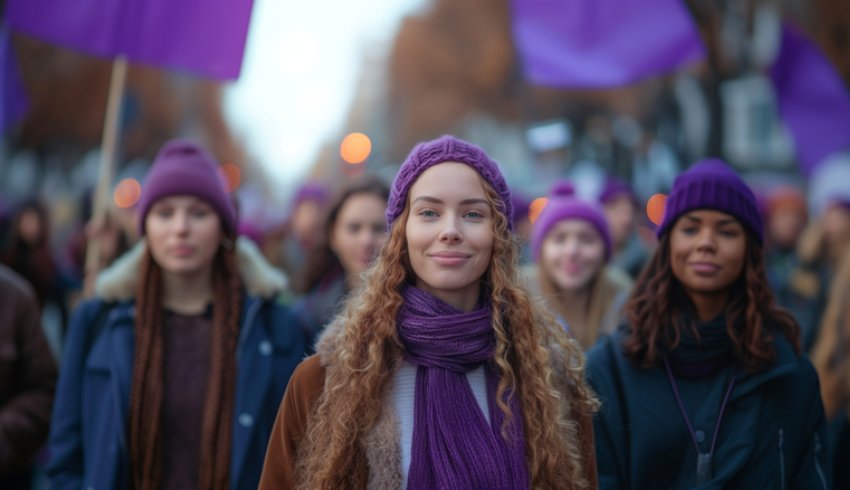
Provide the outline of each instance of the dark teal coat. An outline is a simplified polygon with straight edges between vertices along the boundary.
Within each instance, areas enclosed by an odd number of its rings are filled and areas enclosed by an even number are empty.
[[[697,453],[677,404],[663,367],[637,368],[623,355],[624,332],[619,332],[600,341],[588,354],[587,366],[588,380],[603,405],[593,420],[600,489],[829,489],[832,470],[825,446],[826,438],[824,415],[817,375],[808,358],[796,356],[788,342],[777,332],[775,344],[778,356],[772,367],[754,374],[740,374],[722,420],[712,464],[712,479],[700,486],[696,485]],[[732,367],[721,373],[697,380],[676,380],[703,453],[709,450],[717,416]]]

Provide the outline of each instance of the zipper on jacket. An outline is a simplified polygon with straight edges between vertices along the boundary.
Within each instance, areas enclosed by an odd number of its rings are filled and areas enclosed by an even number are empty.
[[[785,481],[784,448],[784,429],[779,427],[778,436],[778,444],[780,464],[780,488],[783,490],[785,489]]]
[[[820,458],[822,447],[819,435],[818,433],[815,433],[815,452],[814,461],[815,467],[821,483],[824,490],[827,490],[828,488],[825,475],[821,466]]]

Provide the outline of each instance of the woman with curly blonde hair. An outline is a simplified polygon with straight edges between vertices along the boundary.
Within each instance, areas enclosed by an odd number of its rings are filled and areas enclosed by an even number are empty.
[[[316,353],[298,366],[281,404],[266,457],[260,488],[596,488],[596,474],[590,418],[596,404],[583,379],[583,360],[579,347],[568,339],[554,319],[531,301],[518,280],[517,248],[511,234],[511,195],[495,163],[478,147],[449,136],[415,146],[395,178],[387,208],[389,237],[362,287],[320,339]]]

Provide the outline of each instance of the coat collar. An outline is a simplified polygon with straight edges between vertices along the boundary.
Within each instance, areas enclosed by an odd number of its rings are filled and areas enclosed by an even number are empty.
[[[272,266],[264,257],[255,243],[246,237],[241,236],[236,239],[236,249],[237,264],[244,286],[249,295],[264,298],[270,298],[284,291],[288,286],[288,280],[285,274]],[[146,242],[143,238],[133,248],[98,275],[95,285],[95,296],[105,301],[123,301],[133,298],[138,280],[138,272],[147,249]]]
[[[769,381],[795,373],[799,368],[799,356],[794,352],[793,348],[787,339],[780,332],[776,331],[773,334],[774,338],[773,345],[776,352],[776,357],[772,366],[758,372],[742,375],[731,397],[732,400],[742,397],[750,393]]]
[[[260,426],[252,428],[250,432],[245,432],[239,421],[238,414],[259,414],[267,398],[267,391],[272,368],[270,355],[252,354],[253,350],[246,350],[247,341],[252,331],[259,328],[261,332],[267,331],[258,325],[257,318],[266,301],[261,298],[244,294],[237,351],[237,373],[239,377],[236,388],[234,409],[231,469],[231,480],[235,488],[244,470],[248,447],[256,431],[263,430]],[[114,414],[120,414],[121,420],[127,420],[129,416],[129,405],[134,353],[134,336],[135,300],[120,301],[110,308],[104,321],[102,334],[93,339],[86,362],[86,370],[108,373]],[[128,444],[126,432],[118,430],[116,434],[118,447],[123,454],[128,454]],[[265,342],[274,341],[265,333],[253,335],[254,341],[258,338]],[[279,346],[288,350],[289,345]]]
[[[799,368],[799,357],[794,351],[790,343],[780,331],[773,331],[773,346],[776,352],[776,356],[772,365],[754,373],[742,373],[739,377],[730,399],[735,400],[744,396],[754,391],[766,383],[775,379],[795,373]],[[628,335],[625,329],[621,328],[611,336],[608,346],[617,363],[622,367],[622,372],[637,375],[644,373],[651,373],[659,379],[664,379],[664,368],[656,366],[650,369],[636,369],[632,363],[623,352],[623,345]]]

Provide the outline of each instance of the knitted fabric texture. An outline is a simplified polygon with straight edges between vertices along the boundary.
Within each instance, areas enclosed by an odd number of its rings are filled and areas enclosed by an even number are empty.
[[[656,232],[659,237],[667,233],[679,217],[689,211],[701,209],[712,209],[732,215],[754,234],[759,244],[763,243],[763,225],[754,193],[734,170],[722,161],[715,159],[707,159],[698,163],[677,177],[667,199],[663,221]]]
[[[598,204],[582,200],[574,196],[574,189],[570,183],[560,182],[554,185],[547,203],[535,221],[532,231],[531,241],[533,257],[535,261],[539,259],[541,248],[547,234],[558,222],[574,219],[582,220],[591,224],[600,236],[605,246],[605,255],[606,261],[610,258],[612,251],[612,241],[608,224],[603,211]]]
[[[429,168],[440,163],[451,162],[463,163],[471,167],[495,189],[500,199],[496,206],[506,216],[509,228],[512,228],[511,218],[513,214],[512,208],[511,193],[497,164],[479,147],[450,135],[446,135],[434,140],[418,144],[411,152],[401,166],[394,180],[387,205],[386,216],[388,229],[392,227],[393,222],[400,216],[407,202],[409,192],[412,185],[423,172]]]
[[[141,235],[145,235],[145,219],[152,205],[158,200],[168,196],[181,195],[194,196],[207,202],[214,208],[221,220],[223,226],[229,234],[235,234],[237,221],[235,208],[226,191],[225,184],[218,172],[216,160],[199,145],[189,140],[175,139],[165,144],[159,152],[144,182],[139,208],[139,228]]]
[[[508,396],[506,400],[512,414],[511,424],[506,428],[507,440],[500,433],[505,416],[496,404],[496,390],[499,380],[496,367],[490,363],[495,347],[495,335],[492,327],[491,308],[488,304],[471,312],[462,312],[419,289],[408,285],[403,292],[404,302],[398,316],[398,332],[405,349],[407,361],[417,366],[414,408],[414,420],[408,488],[475,489],[479,488],[528,489],[530,484],[524,451],[525,445],[521,411],[516,397]],[[464,373],[484,364],[487,374],[487,392],[490,417],[489,424],[479,406]]]

